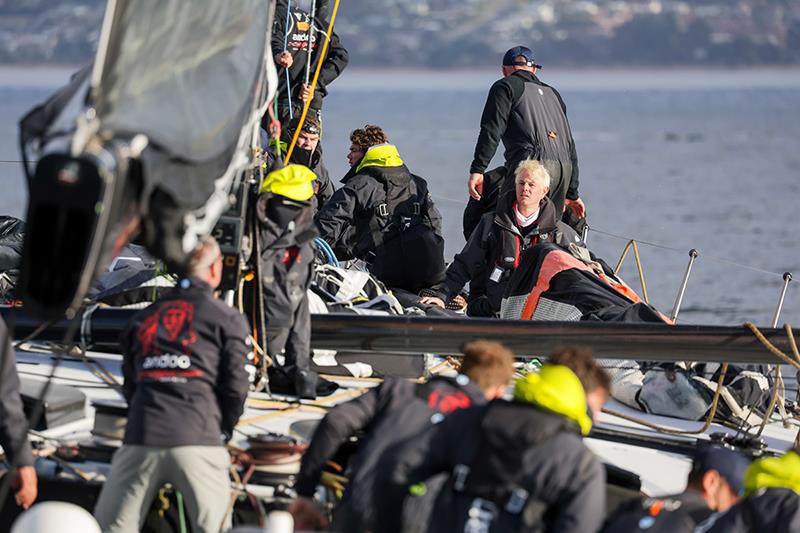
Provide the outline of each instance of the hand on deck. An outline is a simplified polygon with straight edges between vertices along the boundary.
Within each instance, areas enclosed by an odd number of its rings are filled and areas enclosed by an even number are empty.
[[[584,218],[586,214],[584,202],[580,198],[573,200],[565,199],[565,206],[572,209],[578,219]]]
[[[299,496],[289,505],[289,510],[294,520],[296,530],[325,530],[328,526],[328,521],[323,514],[318,504],[311,499],[305,497]]]
[[[22,466],[17,469],[12,486],[15,491],[15,500],[17,504],[24,509],[28,509],[34,502],[38,495],[38,483],[36,471],[33,466]]]
[[[470,197],[477,201],[481,199],[482,190],[482,186],[484,177],[482,173],[471,173],[469,177],[468,184],[468,190]]]
[[[420,303],[428,305],[434,305],[443,308],[445,307],[445,302],[440,298],[432,296],[427,296],[429,297],[424,297],[420,299]]]
[[[290,52],[284,51],[275,56],[275,61],[277,65],[282,67],[289,68],[293,63],[293,58]]]

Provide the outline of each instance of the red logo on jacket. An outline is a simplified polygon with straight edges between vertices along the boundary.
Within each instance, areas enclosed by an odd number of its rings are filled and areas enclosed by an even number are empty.
[[[158,344],[158,334],[159,326],[163,327],[167,342],[179,344],[183,353],[191,355],[190,345],[196,343],[197,337],[193,327],[194,313],[194,304],[183,300],[175,300],[163,303],[155,312],[144,320],[137,330],[137,336],[142,348],[142,355],[146,356],[155,353],[159,353],[163,350]]]
[[[471,403],[471,400],[468,395],[460,391],[444,394],[437,390],[434,390],[428,397],[428,407],[436,410],[441,413],[448,413],[460,409],[470,407]]]

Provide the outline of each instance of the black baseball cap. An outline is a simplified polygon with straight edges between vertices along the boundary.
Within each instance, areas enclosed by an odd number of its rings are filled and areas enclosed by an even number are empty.
[[[308,114],[305,119],[301,131],[313,134],[319,135],[321,132],[321,126],[319,120],[312,114]],[[300,116],[298,116],[293,118],[290,123],[289,128],[292,132],[296,131],[300,123]]]
[[[503,66],[526,66],[538,68],[542,68],[542,66],[536,63],[534,57],[532,50],[524,46],[517,46],[508,50],[503,57]],[[524,60],[520,59],[520,55]]]
[[[715,445],[703,447],[695,454],[692,467],[692,474],[703,474],[708,471],[715,470],[723,477],[735,493],[741,495],[744,489],[743,482],[746,471],[750,464],[750,460],[742,454],[731,449]]]

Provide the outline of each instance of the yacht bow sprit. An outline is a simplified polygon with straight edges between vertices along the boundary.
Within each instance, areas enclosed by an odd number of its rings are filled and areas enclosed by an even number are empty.
[[[412,172],[411,155],[391,142],[391,132],[371,123],[350,132],[349,169],[337,191],[322,158],[323,99],[350,59],[335,29],[340,0],[236,0],[209,2],[108,0],[95,60],[20,120],[20,147],[30,197],[25,221],[0,218],[0,436],[9,467],[0,481],[0,530],[41,527],[58,512],[44,506],[21,512],[35,500],[76,504],[68,513],[108,531],[226,532],[231,525],[277,533],[294,530],[417,531],[643,531],[672,515],[691,525],[735,520],[743,506],[785,511],[758,498],[800,502],[800,356],[793,326],[778,327],[793,274],[760,270],[782,278],[771,321],[722,326],[688,324],[680,311],[693,292],[692,269],[708,257],[692,248],[669,313],[650,301],[639,246],[687,251],[590,228],[585,217],[593,205],[578,195],[578,156],[562,94],[537,77],[541,59],[528,46],[513,46],[502,59],[502,77],[489,89],[469,177],[463,248],[446,266],[439,200],[459,202],[435,195],[436,183]],[[627,241],[615,269],[589,247],[588,241],[602,234]],[[627,257],[633,257],[641,292],[619,274]],[[500,142],[506,148],[503,167],[487,169]],[[800,521],[794,510],[783,525]]]

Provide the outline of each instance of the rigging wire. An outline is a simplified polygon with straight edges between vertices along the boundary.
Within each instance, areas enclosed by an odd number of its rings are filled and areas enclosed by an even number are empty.
[[[284,67],[284,70],[286,79],[289,119],[292,120],[293,118],[292,92],[291,81],[288,67]],[[288,45],[289,24],[291,17],[291,0],[288,0],[287,7],[287,13],[285,23],[284,42],[283,51],[286,52]],[[278,102],[278,98],[275,98],[275,103],[276,113],[277,115]],[[310,54],[310,40],[308,53]]]

